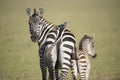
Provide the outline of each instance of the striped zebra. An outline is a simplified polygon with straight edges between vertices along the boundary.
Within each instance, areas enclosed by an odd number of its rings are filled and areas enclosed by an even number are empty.
[[[66,77],[68,73],[68,71],[71,65],[72,55],[76,52],[75,45],[75,40],[74,36],[69,30],[65,29],[65,32],[64,30],[63,35],[61,32],[61,37],[59,38],[58,36],[59,40],[58,38],[56,42],[55,37],[53,38],[55,39],[50,39],[54,36],[51,36],[51,34],[58,35],[54,32],[56,32],[56,30],[52,30],[48,36],[46,42],[48,42],[46,46],[45,51],[46,55],[45,53],[45,58],[47,65],[49,69],[50,78],[52,78],[49,80],[57,80],[55,79],[60,80],[64,80]],[[57,78],[56,74],[59,75],[55,72],[59,72],[57,71],[58,69],[59,68],[61,69],[61,73],[59,77],[59,79],[57,79],[58,77]]]
[[[76,43],[74,35],[68,30],[64,28],[60,28],[60,27],[54,25],[43,18],[43,13],[44,11],[41,7],[37,13],[35,8],[34,11],[34,13],[32,13],[30,8],[27,8],[26,10],[27,14],[29,17],[29,27],[31,39],[33,42],[37,42],[39,47],[40,64],[41,69],[42,73],[42,79],[45,80],[46,80],[46,68],[48,66],[50,80],[56,80],[58,75],[58,69],[59,65],[61,68],[61,72],[59,78],[59,80],[64,80],[66,77],[71,64],[71,58],[72,60],[71,55],[72,55],[76,53],[76,51],[75,47]],[[52,45],[56,45],[54,46],[51,48]],[[47,66],[46,65],[47,63]]]
[[[95,52],[95,50],[93,42],[93,37],[94,39],[93,35],[91,36],[89,36],[85,34],[81,40],[79,44],[78,50],[79,49],[77,53],[77,64],[76,66],[76,61],[73,60],[71,64],[72,65],[74,69],[72,69],[76,71],[72,71],[75,72],[74,75],[75,79],[77,79],[78,75],[79,77],[79,79],[82,80],[88,80],[90,69],[90,62],[88,58],[88,55],[92,56],[94,59],[97,55]],[[78,69],[76,69],[74,68],[78,67]],[[78,74],[79,72],[79,75]]]

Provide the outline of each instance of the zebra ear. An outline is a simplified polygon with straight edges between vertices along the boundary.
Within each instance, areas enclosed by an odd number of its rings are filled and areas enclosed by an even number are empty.
[[[96,34],[92,34],[93,39],[94,39],[95,35]]]
[[[87,39],[88,38],[87,34],[84,34],[84,39]]]
[[[31,17],[32,13],[30,8],[26,8],[26,12],[29,17],[30,15]]]
[[[86,39],[88,37],[86,33],[84,33],[84,38]]]
[[[44,10],[43,8],[40,8],[38,14],[39,16],[43,16]]]
[[[91,35],[92,40],[94,40],[94,34]]]
[[[36,8],[33,9],[34,13],[35,15],[36,13]]]

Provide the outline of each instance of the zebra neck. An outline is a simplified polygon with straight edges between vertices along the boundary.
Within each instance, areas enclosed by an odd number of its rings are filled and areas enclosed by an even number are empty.
[[[83,54],[85,53],[81,50],[78,50],[78,53]]]
[[[83,47],[79,50],[79,51],[87,55],[88,53],[88,52],[87,48]]]
[[[46,26],[45,24],[41,34],[38,38],[38,45],[41,46],[45,43],[46,39],[47,36],[52,29],[56,27],[57,26],[55,26],[52,24],[51,23],[47,23]]]

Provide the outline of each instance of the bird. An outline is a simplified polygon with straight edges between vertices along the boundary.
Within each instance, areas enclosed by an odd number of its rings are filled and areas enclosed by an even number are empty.
[[[62,24],[58,25],[58,27],[63,28],[65,28],[67,26],[68,22],[66,21]]]

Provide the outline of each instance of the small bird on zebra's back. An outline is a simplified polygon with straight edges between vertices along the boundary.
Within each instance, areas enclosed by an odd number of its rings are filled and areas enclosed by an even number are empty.
[[[67,20],[66,22],[63,23],[65,24],[61,24],[57,26],[60,28],[66,28],[66,27],[68,24]]]

